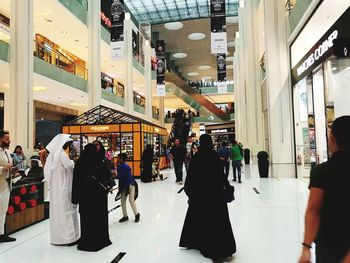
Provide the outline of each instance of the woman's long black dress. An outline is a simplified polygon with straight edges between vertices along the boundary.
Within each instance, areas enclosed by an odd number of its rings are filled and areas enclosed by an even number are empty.
[[[189,198],[189,205],[182,232],[180,242],[180,247],[184,247],[192,249],[198,249],[206,257],[216,259],[229,257],[236,252],[236,245],[229,217],[227,205],[225,200],[223,186],[225,182],[224,175],[220,164],[220,160],[217,153],[211,152],[200,152],[195,155],[191,162],[185,184],[185,191]]]
[[[146,149],[143,151],[142,158],[142,171],[141,178],[142,182],[151,182],[152,180],[152,171],[153,155],[153,151],[151,150]]]
[[[99,182],[104,182],[111,176],[108,168],[100,159],[94,169],[87,169],[89,165],[78,162],[74,170],[73,189],[73,202],[79,202],[79,207],[81,230],[81,236],[78,242],[78,249],[86,251],[98,251],[112,244],[109,238],[108,219],[108,214],[107,193],[100,184],[92,178],[92,174]]]

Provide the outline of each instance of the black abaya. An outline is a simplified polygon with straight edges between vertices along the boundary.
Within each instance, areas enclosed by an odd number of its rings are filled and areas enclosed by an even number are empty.
[[[111,244],[112,244],[109,238],[108,221],[107,192],[92,176],[94,176],[98,181],[103,182],[107,180],[111,175],[107,166],[100,159],[93,170],[89,170],[85,167],[81,167],[85,164],[78,162],[74,171],[74,180],[76,183],[75,185],[73,181],[73,195],[75,190],[75,194],[72,198],[78,199],[79,204],[79,208],[81,228],[81,236],[78,242],[78,249],[86,251],[98,251]],[[76,193],[78,193],[78,198],[76,194]]]
[[[206,257],[214,259],[230,257],[236,252],[236,245],[229,217],[227,205],[225,201],[224,189],[225,179],[218,155],[212,151],[208,152],[200,152],[195,155],[191,162],[185,184],[185,191],[189,198],[189,205],[182,232],[180,242],[180,246],[192,249],[198,249]]]
[[[142,158],[142,171],[141,178],[142,182],[151,182],[152,180],[152,169],[153,157],[153,153],[152,149],[146,149],[143,151]]]

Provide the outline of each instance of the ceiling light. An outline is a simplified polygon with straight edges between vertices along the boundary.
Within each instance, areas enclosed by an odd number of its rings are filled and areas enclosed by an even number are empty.
[[[338,70],[338,67],[333,67],[332,70],[334,71]]]
[[[173,57],[176,58],[180,59],[185,58],[188,56],[186,53],[177,53],[173,54]]]
[[[179,30],[183,28],[183,23],[179,22],[172,22],[170,23],[165,23],[164,26],[166,29],[171,30]]]
[[[2,87],[6,88],[10,88],[10,84],[9,83],[5,83],[1,85],[3,86]]]
[[[235,47],[235,42],[231,41],[233,42],[228,42],[227,45],[229,47]]]
[[[33,91],[43,91],[47,90],[47,87],[43,86],[34,86],[33,89]]]
[[[238,30],[236,33],[236,38],[239,38],[240,35]]]
[[[228,65],[227,64],[226,69],[233,69],[234,68],[233,65]]]
[[[208,70],[212,67],[208,65],[202,65],[204,66],[199,66],[198,69],[201,70]]]
[[[88,104],[76,102],[75,102],[68,103],[72,106],[79,107],[87,107],[88,105]]]
[[[201,33],[193,33],[189,35],[188,34],[188,38],[191,40],[196,40],[194,41],[200,40],[205,38],[205,34]]]
[[[238,23],[238,16],[234,17],[226,17],[226,22],[230,24]]]
[[[190,72],[186,74],[189,76],[197,76],[200,74],[197,72]]]
[[[230,57],[226,57],[226,61],[231,62],[229,61],[234,61],[234,57],[232,56],[228,56]]]

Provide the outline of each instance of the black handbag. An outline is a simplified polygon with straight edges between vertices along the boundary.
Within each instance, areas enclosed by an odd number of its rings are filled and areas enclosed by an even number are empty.
[[[228,183],[224,187],[225,200],[228,204],[229,203],[235,200],[235,198],[234,194],[235,190],[234,186],[233,186]]]

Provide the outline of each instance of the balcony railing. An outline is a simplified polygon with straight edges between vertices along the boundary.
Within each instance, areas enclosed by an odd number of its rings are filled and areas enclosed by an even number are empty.
[[[56,50],[54,50],[48,45],[43,44],[34,40],[35,45],[34,50],[34,56],[38,57],[39,58],[68,72],[75,75],[87,80],[88,76],[88,70],[84,67],[76,63],[72,59],[68,57]]]

